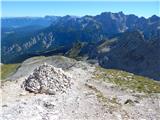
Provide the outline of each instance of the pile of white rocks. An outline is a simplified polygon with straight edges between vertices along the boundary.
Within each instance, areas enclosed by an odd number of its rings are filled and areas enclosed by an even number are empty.
[[[33,71],[33,74],[32,74],[24,81],[23,86],[27,91],[35,93],[40,93],[51,94],[53,95],[57,93],[58,92],[66,92],[67,89],[71,87],[71,77],[68,73],[64,72],[61,68],[57,68],[51,65],[44,63]]]

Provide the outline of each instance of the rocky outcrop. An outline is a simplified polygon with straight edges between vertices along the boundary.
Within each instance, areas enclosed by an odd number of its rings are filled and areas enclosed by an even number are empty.
[[[25,80],[23,84],[25,89],[28,91],[35,93],[41,93],[52,94],[56,94],[56,92],[66,92],[67,88],[71,87],[71,76],[65,72],[60,68],[55,68],[54,66],[44,63],[44,64],[34,70],[33,74],[32,74]]]

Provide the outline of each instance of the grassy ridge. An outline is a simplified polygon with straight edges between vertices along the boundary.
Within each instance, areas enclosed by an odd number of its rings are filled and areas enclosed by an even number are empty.
[[[104,69],[100,67],[97,67],[96,70],[94,79],[95,77],[97,80],[102,79],[102,80],[107,82],[111,82],[123,88],[125,88],[140,92],[149,93],[160,93],[160,82],[158,82],[148,78],[136,75],[134,75],[134,74],[119,70],[108,69]]]
[[[1,76],[1,80],[4,80],[5,79],[15,72],[16,72],[16,71],[20,65],[21,64],[4,64],[2,65],[1,66],[1,71],[0,69]]]
[[[69,50],[66,54],[67,56],[71,58],[75,58],[78,57],[79,54],[81,49],[84,45],[84,43],[80,42],[78,42],[74,44],[72,49]]]

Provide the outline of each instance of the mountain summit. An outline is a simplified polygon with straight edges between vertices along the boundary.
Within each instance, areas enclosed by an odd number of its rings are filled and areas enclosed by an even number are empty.
[[[158,120],[160,107],[159,108],[160,96],[160,83],[156,81],[140,76],[135,75],[124,71],[111,69],[104,69],[98,66],[92,65],[83,61],[77,61],[73,59],[60,56],[52,56],[48,57],[36,57],[28,59],[22,63],[18,70],[8,78],[13,81],[7,81],[2,83],[2,112],[3,110],[2,117],[3,120],[33,120],[31,119],[38,120],[73,120],[77,119],[82,120],[103,120],[107,119],[112,120],[117,120],[121,119],[126,120],[133,119],[131,120],[144,119],[149,120],[154,119]],[[28,93],[21,85],[25,82],[27,82],[26,87],[33,91]],[[72,84],[70,88],[67,88],[69,80],[72,80],[74,84]],[[57,94],[47,94],[49,90],[53,91]],[[72,79],[69,78],[68,74],[72,75]]]

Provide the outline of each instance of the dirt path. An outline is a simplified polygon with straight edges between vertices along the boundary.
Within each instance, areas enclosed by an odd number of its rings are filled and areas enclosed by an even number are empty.
[[[65,71],[72,75],[73,81],[72,87],[66,93],[53,95],[37,94],[29,93],[22,89],[21,86],[22,82],[24,81],[26,76],[24,76],[19,73],[16,75],[23,76],[16,80],[12,81],[5,82],[2,86],[2,119],[5,120],[107,120],[138,120],[136,119],[143,120],[156,120],[160,119],[160,109],[159,104],[160,100],[158,96],[148,97],[143,97],[141,95],[123,90],[116,86],[110,83],[105,83],[101,81],[93,80],[92,76],[96,67],[86,63],[80,62],[76,62],[76,64],[67,70]],[[132,100],[133,103],[125,104],[126,100]],[[22,65],[20,70],[24,69]],[[33,64],[35,62],[30,62]]]
[[[31,93],[29,93],[25,91],[21,88],[21,85],[25,78],[23,77],[15,81],[9,82],[9,81],[3,84],[2,88],[3,92],[2,97],[3,103],[2,101],[3,107],[3,120],[26,120],[30,119],[39,120],[54,120],[52,119],[59,120],[96,120],[98,119],[105,120],[105,118],[113,118],[115,117],[109,114],[108,114],[104,106],[98,100],[94,91],[88,88],[85,84],[87,80],[91,78],[91,71],[95,70],[93,69],[95,68],[86,68],[86,70],[81,69],[83,68],[72,67],[68,72],[73,75],[73,84],[71,89],[66,93],[53,96],[49,95],[41,94],[35,95]]]

